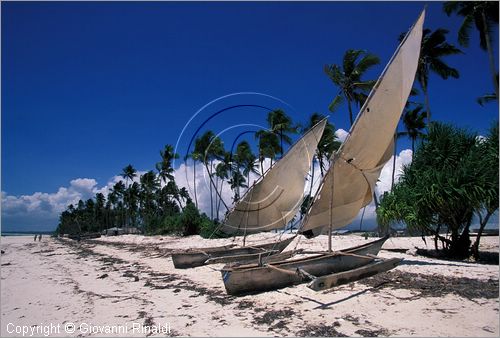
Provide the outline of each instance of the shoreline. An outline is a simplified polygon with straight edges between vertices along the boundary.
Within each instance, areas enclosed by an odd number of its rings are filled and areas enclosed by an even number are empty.
[[[408,248],[407,253],[382,250],[379,255],[386,258],[397,257],[405,258],[403,263],[395,269],[360,281],[317,293],[307,288],[304,284],[264,293],[239,297],[226,295],[219,271],[223,263],[177,271],[171,262],[170,251],[188,247],[216,246],[230,243],[231,239],[206,240],[198,236],[185,237],[125,235],[114,237],[103,237],[79,243],[71,240],[43,237],[41,243],[29,237],[2,236],[2,279],[1,284],[2,336],[20,336],[7,331],[6,325],[10,323],[27,326],[52,324],[85,323],[101,328],[107,325],[132,326],[135,322],[146,327],[169,324],[170,333],[153,332],[151,336],[341,336],[408,335],[453,336],[499,336],[498,266],[466,262],[444,261],[411,254],[415,246],[427,248],[420,237],[393,237],[386,242],[383,249]],[[353,235],[334,236],[334,250],[365,243],[364,237]],[[314,240],[296,240],[290,245],[315,250],[325,249],[327,241],[326,235]],[[481,249],[498,253],[498,237],[482,238]],[[118,336],[114,333],[78,332],[72,334],[60,332],[50,336]],[[249,241],[270,241],[275,234],[250,235]],[[126,336],[142,336],[135,332],[127,331]]]

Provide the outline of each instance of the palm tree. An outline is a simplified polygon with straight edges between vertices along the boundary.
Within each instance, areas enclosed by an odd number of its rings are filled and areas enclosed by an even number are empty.
[[[447,65],[442,59],[444,57],[450,55],[454,55],[462,53],[462,51],[454,46],[446,42],[446,35],[450,31],[440,28],[433,32],[429,29],[424,29],[422,39],[421,48],[416,77],[423,91],[425,99],[425,103],[427,114],[427,123],[431,124],[431,113],[428,92],[428,82],[430,71],[435,73],[444,79],[448,79],[449,77],[458,78],[459,74],[458,70]],[[399,38],[400,42],[407,33],[402,33]]]
[[[476,100],[479,105],[483,106],[488,103],[495,102],[493,101],[498,101],[498,97],[496,93],[489,93],[477,98]],[[497,71],[496,76],[496,81],[498,84],[499,75]]]
[[[398,133],[402,136],[407,136],[411,139],[412,143],[412,153],[416,152],[415,151],[415,144],[416,140],[420,138],[424,135],[423,131],[424,131],[426,125],[425,121],[426,113],[422,111],[423,107],[420,105],[412,109],[406,110],[403,116],[403,124],[405,128],[405,131]]]
[[[104,218],[105,212],[104,210],[106,201],[105,195],[101,193],[97,193],[95,196],[96,201],[95,202],[95,216],[98,227],[98,230],[100,233],[105,222]]]
[[[128,188],[128,179],[133,180],[133,178],[137,176],[137,170],[130,164],[123,168],[122,171],[121,175],[125,180],[126,178],[126,185]]]
[[[152,221],[156,213],[155,194],[160,185],[158,179],[153,171],[148,171],[140,177],[141,189],[140,195],[141,197],[141,215],[146,227],[151,226]]]
[[[167,183],[167,179],[170,180],[174,180],[174,170],[172,166],[172,160],[179,158],[178,154],[174,152],[174,149],[172,145],[166,145],[163,150],[160,151],[161,161],[156,164],[156,168],[161,182]]]
[[[270,130],[260,130],[255,133],[255,138],[259,140],[258,145],[259,152],[258,157],[260,163],[261,173],[261,177],[264,173],[263,163],[266,157],[270,159],[270,166],[272,166],[273,159],[276,159],[276,154],[281,151],[279,136]]]
[[[339,105],[345,100],[347,101],[350,123],[352,127],[354,121],[353,117],[352,104],[355,103],[362,106],[367,97],[367,95],[375,83],[375,80],[363,80],[362,78],[366,71],[372,67],[380,63],[379,57],[362,50],[354,50],[350,49],[345,52],[343,59],[343,65],[339,66],[334,64],[324,66],[324,71],[335,85],[339,88],[339,91],[329,106],[329,110],[334,112]]]
[[[220,180],[219,195],[219,199],[218,204],[216,201],[216,216],[218,219],[221,202],[225,205],[226,209],[229,209],[225,203],[222,198],[223,185],[225,180],[229,179],[232,168],[231,158],[231,154],[228,152],[226,152],[222,161],[217,164],[215,172],[216,177]]]
[[[135,176],[136,178],[137,172],[137,170],[130,164],[126,166],[126,167],[122,169],[122,173],[121,175],[126,181],[126,186],[127,190],[126,190],[125,194],[128,195],[130,194],[128,181],[131,180],[131,182]],[[130,196],[124,196],[124,201],[126,209],[126,214],[125,225],[128,226],[130,213]]]
[[[127,190],[127,204],[129,208],[129,217],[132,222],[133,227],[134,226],[136,225],[138,208],[138,204],[140,197],[140,186],[137,182],[133,182]]]
[[[492,75],[497,101],[499,92],[498,85],[498,78],[496,75],[495,61],[492,45],[492,41],[490,33],[493,32],[494,26],[499,24],[499,5],[498,1],[448,1],[443,4],[443,9],[449,17],[453,12],[464,18],[461,26],[458,32],[458,41],[461,46],[468,47],[470,36],[470,31],[473,23],[479,32],[480,44],[480,48],[488,52],[490,70]]]
[[[179,195],[184,201],[187,206],[188,203],[192,203],[192,201],[189,195],[189,194],[188,190],[184,187],[182,187],[179,191]]]
[[[202,159],[202,154],[198,153],[195,149],[189,156],[192,158],[193,162],[193,186],[195,201],[195,205],[197,209],[198,207],[197,193],[196,186],[196,162]],[[198,139],[195,141],[196,142]]]
[[[327,163],[334,152],[338,150],[341,144],[336,135],[335,134],[335,126],[327,121],[321,138],[318,144],[316,152],[317,157],[320,165],[320,169],[322,177],[324,176],[325,166],[325,159]],[[315,126],[318,123],[326,117],[323,115],[318,113],[314,113],[309,117],[309,122],[306,128],[308,130]]]
[[[398,121],[398,125],[395,131],[394,136],[394,145],[393,162],[392,171],[391,190],[392,190],[394,186],[395,176],[396,162],[397,152],[397,140],[403,136],[406,135],[404,132],[398,132],[399,123]],[[405,104],[404,111],[403,115],[406,115],[410,109],[410,105],[422,106],[421,105],[421,104],[415,102],[408,99],[406,103]],[[416,96],[419,95],[419,91],[417,89],[413,87],[410,92],[410,97]],[[414,147],[412,146],[413,154],[414,152]],[[400,120],[403,120],[403,116],[402,116]],[[425,127],[425,122],[424,124],[424,129]],[[411,121],[406,121],[409,122]],[[405,125],[406,127],[406,122]],[[412,123],[408,124],[409,125]]]
[[[278,109],[270,112],[267,117],[267,121],[271,131],[280,137],[280,153],[283,157],[283,142],[290,144],[292,143],[292,138],[287,134],[293,134],[297,133],[297,127],[293,125],[292,120],[282,109]]]
[[[240,196],[240,188],[246,188],[249,186],[245,184],[245,178],[241,173],[239,170],[233,170],[231,175],[231,179],[229,181],[230,186],[234,193],[233,201],[236,202],[239,200]]]
[[[122,216],[118,218],[119,224],[122,225],[121,219],[119,218],[123,218],[123,200],[125,193],[126,189],[125,185],[122,181],[118,181],[113,187],[112,194],[116,196],[115,209],[117,212],[118,216],[122,215]]]
[[[335,151],[339,149],[341,142],[337,138],[335,134],[335,127],[331,123],[327,122],[324,129],[322,136],[319,142],[316,150],[315,157],[318,161],[321,174],[321,178],[324,176],[325,164],[325,159],[327,163],[331,156]],[[305,131],[309,130],[315,126],[318,123],[326,117],[318,113],[313,113],[310,117],[307,125]],[[313,158],[313,163],[312,167],[310,187],[309,192],[309,196],[312,196],[312,191],[315,172],[314,157]]]
[[[250,177],[249,179],[250,172],[258,173],[259,172],[255,169],[256,165],[256,157],[253,153],[251,149],[250,144],[246,141],[241,141],[237,146],[235,157],[235,161],[237,164],[239,170],[240,167],[243,171],[243,175],[246,176],[246,180],[249,188],[250,186]]]
[[[184,210],[184,208],[181,202],[180,197],[181,199],[180,192],[180,191],[176,183],[173,180],[168,182],[165,188],[166,188],[166,192],[176,200],[181,210]]]
[[[212,178],[213,160],[218,159],[222,159],[225,153],[223,143],[220,138],[216,136],[211,130],[205,132],[201,137],[196,139],[195,144],[195,151],[198,153],[203,155],[201,159],[202,163],[204,163],[206,169],[209,176],[210,183],[209,185],[211,205],[211,219],[213,219],[213,198],[212,187],[215,185]]]

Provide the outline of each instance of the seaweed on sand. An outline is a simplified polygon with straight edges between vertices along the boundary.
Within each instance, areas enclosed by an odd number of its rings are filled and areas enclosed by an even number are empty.
[[[481,280],[464,277],[454,277],[438,275],[428,275],[406,272],[398,270],[394,270],[383,273],[358,281],[360,283],[367,286],[373,287],[375,292],[385,288],[407,289],[419,293],[415,298],[424,297],[441,297],[448,294],[455,294],[466,299],[471,300],[481,298],[494,299],[499,297],[499,283],[498,279]]]

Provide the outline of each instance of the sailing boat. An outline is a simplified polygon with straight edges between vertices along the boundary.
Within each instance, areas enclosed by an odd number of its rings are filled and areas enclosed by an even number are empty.
[[[329,251],[314,256],[260,265],[256,264],[231,266],[225,266],[221,271],[227,293],[236,295],[244,293],[265,291],[310,281],[309,288],[318,291],[395,268],[401,259],[379,259],[376,255],[387,237],[366,245],[332,253],[331,246],[332,230],[345,226],[354,220],[360,209],[370,203],[377,180],[384,165],[390,158],[394,148],[393,136],[413,84],[418,64],[425,11],[424,10],[398,47],[395,53],[382,73],[363,106],[346,139],[337,152],[332,155],[328,172],[324,177],[309,211],[303,221],[300,231],[303,235],[316,236],[328,228],[329,240]]]
[[[247,234],[275,229],[284,228],[288,222],[292,220],[301,205],[304,189],[305,177],[309,171],[313,155],[322,136],[326,123],[326,117],[314,126],[303,135],[275,165],[271,167],[263,177],[253,185],[228,213],[222,224],[222,229],[225,233],[244,236],[244,242]],[[296,236],[276,242],[252,246],[235,247],[235,245],[219,247],[191,249],[175,252],[171,255],[175,268],[189,268],[209,264],[238,261],[243,262],[251,262],[263,257],[267,263],[276,259],[281,260],[292,256],[294,252],[279,255],[293,240]]]

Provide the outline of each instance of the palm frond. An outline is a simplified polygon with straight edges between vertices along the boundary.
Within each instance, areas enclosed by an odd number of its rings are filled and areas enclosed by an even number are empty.
[[[343,101],[344,103],[344,97],[339,93],[332,101],[329,105],[328,108],[331,112],[334,112]]]
[[[444,79],[447,79],[448,77],[459,78],[459,74],[458,70],[447,65],[441,60],[436,58],[437,59],[433,59],[429,66],[430,66],[430,69]]]
[[[472,26],[473,18],[472,16],[465,16],[463,21],[459,29],[458,34],[458,41],[461,46],[468,47],[470,38],[470,31]]]
[[[354,73],[355,72],[359,74],[362,74],[369,68],[380,63],[380,61],[379,57],[373,54],[368,53],[360,60],[354,69]]]
[[[458,10],[460,3],[457,1],[448,1],[443,4],[443,11],[449,16],[454,12]]]
[[[361,54],[365,53],[365,51],[361,50],[354,50],[350,49],[345,52],[343,59],[343,66],[344,74],[351,74],[355,68],[355,63],[357,59]]]
[[[479,105],[484,106],[485,104],[493,102],[497,100],[497,97],[495,93],[490,93],[492,94],[487,94],[483,96],[477,98],[476,100]]]

